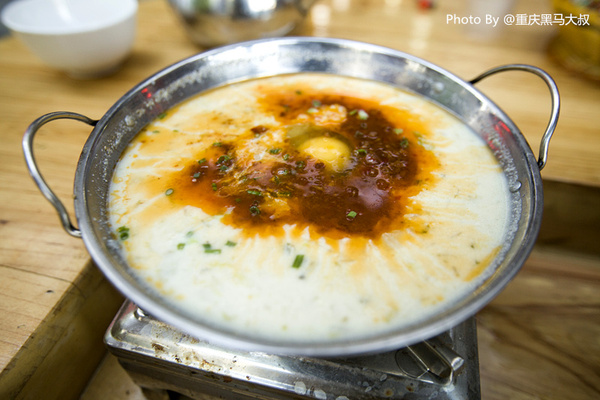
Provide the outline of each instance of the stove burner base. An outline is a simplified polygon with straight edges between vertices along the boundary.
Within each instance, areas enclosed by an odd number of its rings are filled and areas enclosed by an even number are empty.
[[[146,314],[132,303],[126,301],[106,332],[105,343],[137,385],[141,387],[148,400],[170,400],[187,398],[201,400],[218,399],[235,400],[258,399],[264,400],[293,399],[349,400],[388,399],[480,399],[479,369],[475,320],[472,318],[434,338],[399,350],[369,356],[329,359],[283,356],[223,349],[201,342]]]

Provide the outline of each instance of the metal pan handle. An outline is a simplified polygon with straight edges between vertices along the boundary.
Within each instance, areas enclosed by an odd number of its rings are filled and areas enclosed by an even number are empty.
[[[474,84],[489,76],[499,72],[510,71],[523,71],[532,73],[543,79],[550,91],[552,104],[550,119],[545,131],[542,137],[539,150],[538,161],[538,167],[541,171],[546,165],[550,140],[556,128],[560,110],[560,97],[557,85],[548,73],[541,69],[530,65],[522,64],[509,64],[491,69],[481,74],[468,82]]]
[[[30,124],[23,137],[22,144],[24,154],[27,167],[31,176],[43,195],[54,207],[58,214],[64,229],[71,235],[81,239],[81,231],[74,226],[68,213],[64,205],[47,184],[40,172],[34,156],[33,145],[34,138],[38,130],[47,123],[59,119],[71,119],[83,122],[94,127],[97,124],[98,120],[93,120],[83,115],[70,112],[53,112],[40,117]]]

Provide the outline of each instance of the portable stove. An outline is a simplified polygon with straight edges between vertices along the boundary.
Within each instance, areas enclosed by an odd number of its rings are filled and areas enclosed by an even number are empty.
[[[213,399],[309,399],[330,400],[395,399],[480,399],[479,370],[475,319],[472,318],[432,339],[394,351],[359,357],[328,359],[272,355],[258,352],[245,352],[219,348],[198,340],[146,314],[133,303],[126,301],[106,332],[105,341],[110,352],[114,354],[127,372],[149,397],[175,399],[189,398],[202,400]]]

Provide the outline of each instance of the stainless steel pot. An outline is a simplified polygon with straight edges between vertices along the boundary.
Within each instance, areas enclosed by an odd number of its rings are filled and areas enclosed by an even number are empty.
[[[58,112],[44,115],[33,122],[25,133],[23,144],[26,161],[31,174],[43,194],[55,207],[67,232],[74,236],[82,238],[95,263],[118,289],[147,313],[192,335],[216,345],[269,353],[321,356],[337,356],[385,351],[404,346],[429,338],[446,330],[473,315],[495,297],[518,272],[532,249],[540,227],[543,199],[540,171],[546,164],[549,142],[557,123],[559,112],[559,96],[556,84],[548,74],[536,67],[525,65],[508,65],[495,68],[467,82],[436,66],[410,55],[383,47],[347,40],[312,38],[280,38],[241,43],[208,51],[177,63],[157,73],[133,88],[111,107],[98,122],[76,113]],[[385,82],[422,95],[454,114],[481,136],[493,151],[503,168],[509,183],[512,211],[507,241],[493,263],[495,272],[474,291],[431,317],[386,333],[354,340],[293,343],[252,338],[206,324],[166,303],[159,293],[138,280],[120,253],[120,245],[109,229],[107,214],[107,202],[110,180],[117,161],[127,145],[140,130],[162,112],[200,92],[229,83],[253,78],[305,71],[324,72]],[[537,160],[520,131],[504,112],[472,85],[476,82],[498,72],[511,70],[526,71],[541,77],[550,89],[552,104],[550,121],[541,142]],[[84,147],[77,167],[74,185],[75,206],[78,228],[73,225],[63,205],[44,181],[37,167],[33,152],[33,140],[36,133],[45,123],[61,118],[80,120],[94,127]]]
[[[281,0],[263,1],[241,0],[168,0],[168,4],[181,22],[192,41],[201,46],[209,47],[220,46],[241,41],[280,36],[287,34],[299,23],[304,19],[314,0]]]

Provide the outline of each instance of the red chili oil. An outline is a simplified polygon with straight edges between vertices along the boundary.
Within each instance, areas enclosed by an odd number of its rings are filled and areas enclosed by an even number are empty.
[[[294,224],[301,229],[307,226],[322,235],[332,238],[351,236],[375,238],[388,231],[401,228],[404,222],[402,217],[410,205],[414,212],[410,198],[418,193],[426,183],[432,180],[432,171],[437,165],[436,157],[419,143],[425,127],[408,117],[407,110],[399,110],[371,101],[348,96],[290,89],[266,92],[260,103],[261,111],[273,115],[278,122],[293,127],[299,115],[329,105],[343,106],[347,111],[347,116],[341,124],[308,127],[309,136],[330,136],[345,143],[352,153],[343,170],[338,171],[328,168],[324,162],[298,150],[297,139],[288,139],[267,150],[274,159],[242,165],[237,158],[237,150],[246,142],[268,133],[271,127],[259,125],[248,128],[248,135],[242,135],[233,141],[216,142],[171,179],[177,203],[200,207],[209,214],[223,214],[223,222],[243,229],[249,235],[282,232],[283,225]]]

